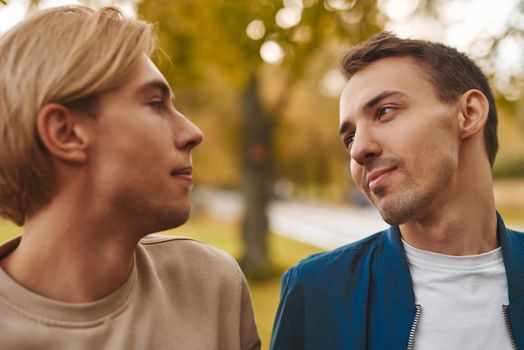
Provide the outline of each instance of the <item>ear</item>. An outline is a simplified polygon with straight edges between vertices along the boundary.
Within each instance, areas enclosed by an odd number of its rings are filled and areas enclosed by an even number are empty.
[[[459,99],[459,124],[460,132],[463,138],[468,138],[482,131],[487,120],[489,109],[489,103],[485,95],[480,90],[472,89],[464,93]]]
[[[80,116],[79,112],[76,112],[58,103],[50,103],[43,106],[39,112],[36,119],[36,125],[38,134],[42,142],[50,154],[57,158],[67,162],[80,163],[85,162],[87,158],[88,135],[85,123],[81,123],[80,120],[85,120],[85,116]]]

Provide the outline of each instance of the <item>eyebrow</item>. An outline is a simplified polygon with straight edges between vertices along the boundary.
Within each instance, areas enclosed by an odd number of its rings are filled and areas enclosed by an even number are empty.
[[[339,131],[339,135],[341,135],[345,133],[350,126],[352,124],[347,121],[345,121],[345,123],[344,121],[340,127]]]
[[[408,96],[404,93],[399,91],[385,91],[375,96],[365,103],[362,109],[365,113],[372,109],[383,100],[389,97],[394,96],[399,96],[403,97]],[[344,134],[351,125],[351,123],[347,121],[346,121],[341,124],[339,131],[339,134]]]
[[[169,96],[173,96],[173,95],[170,88],[168,84],[162,80],[158,79],[157,79],[150,81],[143,84],[137,88],[136,93],[140,95],[140,94],[144,94],[154,90],[160,91],[163,97]]]
[[[403,97],[408,96],[404,93],[399,91],[384,91],[371,99],[364,105],[363,110],[364,111],[368,111],[374,107],[382,101],[382,100],[392,96],[401,96]]]

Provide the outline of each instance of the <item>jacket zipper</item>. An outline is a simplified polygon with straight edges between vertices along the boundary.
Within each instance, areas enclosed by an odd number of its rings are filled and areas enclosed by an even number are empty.
[[[514,350],[518,350],[515,339],[514,339],[512,331],[510,327],[509,319],[508,314],[508,305],[502,305],[504,318],[505,322],[506,329],[510,338],[511,343]]]
[[[413,350],[414,348],[414,339],[416,328],[420,318],[421,312],[421,305],[417,304],[415,305],[416,311],[415,316],[412,325],[409,336],[407,350]]]

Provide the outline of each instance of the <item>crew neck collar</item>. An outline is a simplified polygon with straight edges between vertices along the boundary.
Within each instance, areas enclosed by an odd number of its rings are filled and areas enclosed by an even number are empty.
[[[136,260],[136,256],[132,270],[129,276],[122,286],[110,294],[96,301],[85,303],[70,303],[58,301],[45,297],[33,292],[19,284],[7,274],[4,270],[0,268],[0,300],[12,308],[17,312],[36,321],[57,326],[71,327],[78,326],[86,327],[103,322],[106,317],[123,311],[128,304],[137,277]],[[19,236],[14,239],[7,242],[0,246],[0,257],[7,255],[17,247],[20,242],[21,236]]]

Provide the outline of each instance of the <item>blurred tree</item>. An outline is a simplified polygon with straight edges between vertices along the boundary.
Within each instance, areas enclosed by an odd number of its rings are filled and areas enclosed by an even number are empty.
[[[198,86],[197,93],[189,93],[190,100],[214,106],[216,112],[221,110],[220,123],[222,129],[238,128],[242,134],[213,130],[229,137],[236,136],[242,167],[242,189],[245,205],[245,214],[243,222],[244,252],[243,264],[247,272],[267,270],[268,264],[266,211],[271,195],[271,186],[277,168],[279,174],[286,173],[305,183],[329,184],[332,157],[324,153],[334,148],[318,135],[326,132],[311,118],[307,121],[312,127],[301,125],[299,130],[290,133],[291,126],[282,117],[292,109],[303,118],[315,103],[330,105],[327,112],[332,114],[336,106],[315,96],[296,98],[301,86],[308,82],[307,90],[317,90],[318,81],[327,71],[326,67],[315,67],[320,60],[318,56],[364,39],[384,26],[389,20],[383,10],[386,3],[395,5],[395,1],[355,0],[263,0],[256,1],[207,0],[180,0],[176,1],[148,0],[138,6],[139,13],[148,19],[158,23],[161,43],[174,64],[170,76],[171,80],[184,86]],[[473,44],[488,43],[490,47],[484,50],[484,56],[478,58],[486,67],[493,67],[497,59],[500,44],[509,38],[522,39],[522,0],[515,10],[515,21],[506,24],[505,30],[495,35],[486,34]],[[522,74],[516,74],[495,85],[500,106],[517,114],[522,112]],[[442,9],[445,4],[453,1],[419,0],[413,15],[444,23]],[[202,94],[208,84],[216,84],[222,82],[222,89],[214,89],[220,95],[229,97],[212,102],[199,99],[198,94]],[[235,103],[236,107],[224,108],[225,100]],[[298,100],[303,106],[289,106]],[[315,106],[315,113],[321,111],[322,107]],[[238,113],[243,119],[235,119]],[[280,151],[275,154],[275,146]]]
[[[335,178],[341,171],[333,171],[334,165],[344,162],[336,153],[327,155],[336,140],[318,115],[336,115],[336,100],[323,98],[317,93],[303,93],[318,90],[318,82],[332,66],[342,48],[366,38],[389,22],[383,10],[386,3],[395,6],[395,0],[268,0],[246,1],[222,0],[145,0],[137,4],[138,14],[158,24],[159,38],[166,55],[157,58],[157,62],[173,84],[183,103],[190,105],[193,112],[201,115],[198,123],[214,130],[207,134],[207,141],[218,145],[207,149],[207,160],[212,159],[227,166],[207,165],[207,179],[213,177],[216,184],[234,184],[238,178],[235,162],[241,162],[245,213],[243,222],[244,252],[243,264],[247,272],[267,271],[269,265],[267,245],[267,207],[271,196],[272,184],[276,172],[287,176],[307,187],[311,184],[327,185],[331,182],[344,182],[345,178]],[[524,1],[518,0],[516,4],[513,20],[505,24],[505,29],[494,35],[486,33],[474,43],[476,47],[483,47],[484,54],[478,57],[493,73],[499,106],[510,114],[524,117],[523,76],[522,71],[510,76],[502,77],[496,74],[496,62],[500,62],[499,47],[510,39],[522,44],[524,28],[522,24]],[[442,6],[457,0],[413,0],[418,6],[412,16],[420,16],[442,23]],[[294,127],[285,115],[299,116],[302,120],[300,127]],[[28,0],[28,8],[33,9],[40,7],[40,0]],[[83,4],[94,5],[109,2],[94,0],[83,0]],[[224,152],[224,142],[229,148],[236,147],[237,152]],[[128,0],[113,0],[115,5]],[[172,65],[165,61],[165,56],[172,60]],[[0,4],[7,4],[7,0],[0,0]]]
[[[244,243],[244,254],[241,263],[248,275],[264,275],[271,271],[268,253],[267,233],[268,227],[267,210],[271,195],[275,163],[274,134],[288,105],[296,84],[305,78],[310,60],[319,51],[338,38],[344,41],[346,47],[367,37],[381,28],[376,21],[376,5],[374,0],[262,0],[258,1],[198,0],[149,0],[138,4],[138,13],[149,20],[158,23],[160,44],[173,63],[170,73],[166,73],[169,79],[187,88],[209,83],[210,70],[216,72],[231,86],[239,111],[243,117],[240,122],[232,117],[231,125],[240,126],[239,147],[242,169],[242,188],[245,212],[242,227]],[[229,120],[221,120],[222,127],[227,129]],[[197,96],[191,93],[186,97],[198,100]]]
[[[224,0],[145,0],[137,4],[138,14],[158,24],[161,46],[167,55],[155,59],[174,86],[182,105],[186,104],[197,117],[199,125],[214,131],[205,136],[214,147],[207,148],[204,159],[223,164],[207,164],[206,182],[231,186],[237,182],[239,173],[235,168],[236,161],[241,162],[245,212],[242,229],[245,240],[243,265],[248,273],[268,270],[267,231],[266,211],[271,194],[271,184],[276,173],[287,176],[305,187],[315,184],[324,186],[347,181],[339,170],[344,159],[335,152],[328,156],[337,141],[320,116],[336,114],[337,103],[335,99],[322,97],[317,91],[319,82],[333,66],[342,48],[366,38],[390,22],[383,8],[388,4],[395,4],[395,0],[272,0],[243,1]],[[495,65],[500,62],[499,49],[503,43],[513,40],[522,45],[524,38],[524,1],[517,0],[513,17],[497,35],[485,33],[473,43],[474,49],[483,48],[477,58],[492,72],[499,108],[524,120],[523,69],[510,76],[500,76]],[[414,0],[418,7],[412,14],[444,25],[442,7],[458,0]],[[82,0],[87,5],[113,4],[118,5],[129,0]],[[29,10],[39,9],[41,0],[28,0]],[[283,117],[294,116],[295,122]],[[234,147],[237,152],[224,152]],[[0,0],[1,5],[10,1]],[[341,192],[339,185],[334,191]]]

